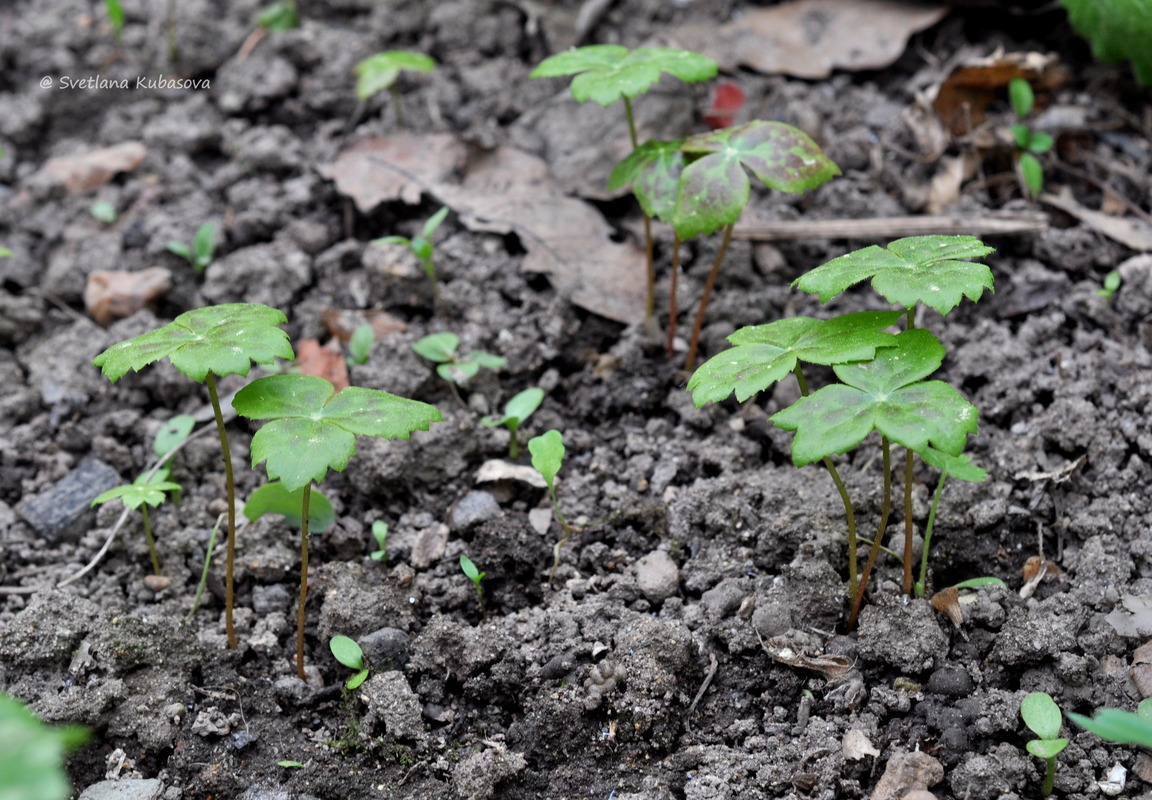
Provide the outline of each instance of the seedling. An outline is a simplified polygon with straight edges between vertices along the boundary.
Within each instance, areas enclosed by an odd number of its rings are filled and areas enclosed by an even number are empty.
[[[13,251],[6,247],[0,246],[0,258],[14,257],[12,256],[14,255]]]
[[[284,374],[260,378],[240,390],[232,401],[233,406],[244,418],[269,421],[253,436],[251,447],[252,467],[264,462],[269,479],[280,481],[288,492],[301,491],[301,577],[297,617],[297,643],[296,664],[298,677],[304,678],[304,648],[305,606],[307,591],[311,483],[321,483],[329,470],[343,471],[354,454],[356,436],[373,436],[408,439],[414,430],[427,430],[431,423],[444,420],[439,411],[428,404],[361,387],[348,387],[335,394],[333,384],[323,378],[299,374]]]
[[[1010,127],[1017,150],[1017,163],[1021,180],[1029,198],[1036,198],[1043,189],[1043,167],[1038,157],[1049,151],[1054,143],[1053,137],[1049,134],[1032,130],[1024,121],[1034,108],[1034,94],[1030,83],[1022,77],[1014,77],[1009,83],[1009,99],[1018,121]]]
[[[514,459],[518,458],[519,454],[518,432],[521,424],[537,410],[543,401],[545,394],[543,390],[537,387],[531,387],[512,397],[505,406],[503,416],[490,415],[481,419],[481,425],[488,427],[506,426],[510,433],[509,448],[509,458]]]
[[[123,29],[125,22],[125,16],[120,0],[104,0],[105,9],[109,19],[117,44],[121,43]]]
[[[349,678],[345,685],[346,689],[353,690],[359,687],[367,678],[369,674],[369,670],[365,664],[362,648],[352,638],[342,635],[335,635],[330,641],[330,650],[338,662],[351,669],[356,670],[356,674]]]
[[[91,506],[101,505],[113,499],[120,498],[127,508],[140,510],[142,517],[145,536],[149,550],[154,575],[161,576],[161,568],[151,526],[148,508],[157,506],[165,501],[169,492],[178,492],[183,488],[177,483],[169,480],[170,472],[166,467],[153,473],[140,475],[132,484],[124,484],[113,488],[99,495],[91,502]]]
[[[572,530],[560,510],[555,489],[555,479],[562,465],[566,452],[560,432],[556,430],[550,430],[545,433],[531,439],[528,444],[533,466],[545,480],[556,518],[562,527],[563,537],[553,546],[554,561],[550,574],[549,583],[554,580],[559,563],[561,549],[570,540]]]
[[[966,455],[952,456],[937,450],[929,448],[920,453],[923,461],[941,471],[924,531],[919,577],[913,586],[915,596],[921,598],[926,595],[928,571],[929,553],[939,504],[947,478],[951,475],[961,480],[976,482],[983,482],[987,477],[986,471],[972,463]],[[974,588],[987,585],[1004,585],[1002,580],[995,578],[976,578],[957,584],[954,588]]]
[[[376,544],[377,549],[370,553],[370,559],[386,563],[388,558],[386,547],[389,530],[388,525],[384,522],[379,520],[372,523],[371,532]]]
[[[216,229],[212,223],[206,222],[197,229],[191,246],[177,241],[170,241],[166,247],[168,251],[184,259],[198,272],[203,273],[213,260],[216,246],[215,239]]]
[[[407,127],[400,96],[397,86],[397,79],[402,71],[432,72],[436,65],[436,61],[427,55],[410,51],[395,50],[378,53],[359,62],[353,70],[358,75],[356,93],[359,100],[364,101],[382,91],[389,90],[396,115],[397,124],[402,130]]]
[[[107,201],[94,201],[89,208],[89,213],[94,219],[107,224],[114,224],[118,217],[116,209],[114,205]]]
[[[410,239],[402,236],[396,235],[384,237],[374,240],[377,244],[401,244],[407,247],[414,256],[419,259],[429,281],[433,293],[434,303],[438,311],[443,315],[443,311],[440,290],[434,260],[434,247],[432,243],[432,238],[435,232],[445,219],[449,211],[449,207],[443,207],[423,223],[421,233]]]
[[[304,768],[305,764],[301,762],[293,760],[282,760],[277,762],[277,765],[284,768]]]
[[[286,333],[278,327],[286,318],[280,311],[263,305],[238,303],[206,307],[185,312],[163,327],[114,345],[97,356],[93,362],[114,383],[130,370],[137,371],[154,362],[167,358],[177,370],[193,380],[207,384],[221,445],[226,481],[228,516],[228,537],[225,614],[229,648],[236,649],[237,643],[233,624],[234,574],[236,527],[235,508],[235,485],[229,444],[214,376],[248,375],[252,363],[271,364],[278,358],[293,359],[294,355]]]
[[[654,47],[639,48],[631,51],[621,45],[586,45],[549,57],[539,64],[529,76],[535,78],[574,75],[570,88],[573,98],[582,103],[591,100],[604,107],[622,99],[627,120],[631,144],[634,151],[640,146],[631,100],[645,93],[665,72],[689,84],[707,80],[717,75],[718,67],[715,61],[698,53],[670,48]],[[659,215],[636,193],[643,209],[647,276],[646,316],[651,317],[655,309],[655,274],[651,218]],[[610,189],[622,188],[626,183],[610,181]]]
[[[299,17],[295,0],[280,0],[263,8],[258,14],[256,20],[259,28],[272,32],[283,32],[299,27]]]
[[[1092,719],[1072,712],[1067,715],[1070,720],[1079,726],[1107,741],[1123,745],[1135,745],[1152,749],[1152,697],[1141,701],[1135,713],[1109,708],[1099,709]]]
[[[1097,290],[1097,294],[1105,299],[1106,302],[1111,302],[1114,295],[1119,289],[1122,283],[1122,277],[1118,270],[1112,270],[1105,276],[1102,287]]]
[[[79,726],[48,727],[22,703],[6,694],[0,693],[0,742],[4,743],[4,756],[0,761],[0,796],[6,800],[68,800],[72,795],[68,776],[62,765],[67,754],[88,740],[88,732]]]
[[[460,355],[458,351],[460,340],[456,334],[449,332],[441,332],[423,337],[412,345],[412,349],[419,355],[437,364],[436,371],[439,376],[454,387],[458,385],[463,386],[483,368],[494,370],[504,367],[508,362],[505,358],[482,351],[474,351],[465,356]]]
[[[278,514],[283,516],[289,525],[297,526],[301,525],[301,512],[304,488],[290,491],[280,481],[272,481],[255,490],[243,508],[243,514],[250,522],[254,522],[266,514]],[[313,488],[311,501],[309,505],[309,529],[314,532],[324,532],[334,523],[334,514],[330,501],[319,489]]]
[[[1042,692],[1032,692],[1021,701],[1020,712],[1025,724],[1039,738],[1027,742],[1026,747],[1029,753],[1046,761],[1046,769],[1042,793],[1046,798],[1052,794],[1056,767],[1056,756],[1068,746],[1069,740],[1065,738],[1059,738],[1062,720],[1061,712],[1051,696]]]
[[[353,333],[348,342],[349,356],[350,363],[354,365],[362,365],[366,363],[369,357],[372,346],[375,340],[374,330],[370,324],[365,323],[357,328]]]
[[[480,572],[473,562],[469,559],[467,555],[462,554],[460,557],[460,566],[462,571],[473,583],[479,605],[483,618],[487,621],[487,616],[484,598],[484,593],[481,582],[487,574],[486,572]]]

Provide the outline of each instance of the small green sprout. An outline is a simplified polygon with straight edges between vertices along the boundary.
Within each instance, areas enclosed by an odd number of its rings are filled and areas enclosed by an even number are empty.
[[[370,324],[366,323],[357,327],[348,341],[349,361],[354,365],[364,365],[368,360],[372,346],[375,340],[374,330]]]
[[[1038,157],[1049,151],[1054,143],[1053,137],[1049,134],[1032,130],[1024,121],[1032,111],[1034,106],[1034,94],[1030,83],[1022,77],[1013,77],[1009,83],[1009,99],[1018,121],[1010,127],[1017,150],[1017,161],[1021,179],[1029,197],[1036,198],[1043,189],[1043,167]]]
[[[0,246],[0,258],[14,257],[14,254],[12,250],[6,247]]]
[[[278,326],[287,320],[282,312],[264,305],[236,303],[206,307],[185,312],[163,327],[111,346],[92,361],[114,383],[130,371],[136,371],[166,357],[178,371],[195,381],[206,383],[215,417],[225,471],[229,524],[225,594],[225,618],[230,650],[238,646],[233,623],[234,575],[236,529],[235,510],[235,486],[229,443],[214,376],[247,375],[253,363],[270,365],[278,358],[291,359],[295,357],[286,333]]]
[[[330,641],[330,649],[336,660],[344,666],[357,671],[354,675],[347,680],[345,687],[349,690],[353,690],[359,687],[369,676],[369,670],[364,661],[364,655],[361,647],[352,638],[342,635],[335,635]]]
[[[519,455],[518,432],[521,424],[529,418],[540,406],[546,393],[538,387],[532,387],[519,393],[510,399],[505,406],[503,416],[490,415],[481,419],[481,425],[488,427],[506,426],[510,433],[509,448],[509,458],[516,459]]]
[[[123,28],[125,23],[125,15],[120,0],[104,0],[105,9],[115,37],[118,45],[121,41]]]
[[[1110,302],[1115,294],[1119,289],[1122,283],[1122,277],[1118,270],[1112,270],[1105,276],[1102,287],[1097,290],[1097,294],[1105,299],[1105,301]]]
[[[378,53],[359,62],[353,70],[358,75],[356,93],[359,100],[364,101],[382,91],[389,90],[393,103],[398,125],[402,130],[407,127],[400,96],[397,86],[397,80],[401,71],[411,71],[430,72],[436,68],[436,60],[426,55],[412,51],[394,50]]]
[[[284,768],[303,768],[306,766],[301,762],[293,760],[282,760],[277,762],[277,765]]]
[[[77,748],[88,739],[88,731],[78,726],[48,727],[22,703],[10,696],[0,693],[0,742],[3,742],[4,756],[0,761],[0,798],[7,800],[68,800],[72,795],[68,777],[63,765],[67,753]]]
[[[146,473],[137,477],[133,483],[117,486],[99,495],[91,502],[91,506],[97,506],[118,498],[130,509],[139,509],[142,516],[144,531],[151,559],[154,575],[161,575],[160,563],[153,535],[148,508],[158,506],[166,500],[168,493],[179,492],[182,488],[180,484],[169,480],[170,471],[166,468],[162,468],[150,474]]]
[[[256,18],[256,22],[259,28],[272,32],[282,32],[294,29],[299,27],[299,17],[295,0],[278,0],[259,11]]]
[[[1092,719],[1072,712],[1067,715],[1072,722],[1107,741],[1123,745],[1135,745],[1152,749],[1152,698],[1146,698],[1138,705],[1136,713],[1107,708],[1097,710]]]
[[[484,591],[481,583],[487,572],[480,572],[467,555],[462,554],[460,557],[460,567],[463,572],[473,583],[480,609],[485,620],[487,619],[486,608],[484,598]]]
[[[1060,709],[1049,694],[1041,692],[1032,692],[1021,701],[1020,712],[1025,724],[1039,738],[1027,742],[1026,747],[1030,754],[1046,761],[1046,770],[1042,793],[1045,798],[1052,794],[1056,767],[1056,756],[1068,746],[1069,740],[1065,738],[1059,738],[1062,720]]]
[[[330,381],[314,376],[299,374],[282,374],[257,379],[239,391],[231,402],[237,412],[247,419],[268,421],[254,435],[251,444],[252,467],[264,463],[269,478],[280,481],[288,492],[301,491],[301,574],[297,613],[296,675],[304,679],[305,606],[308,584],[310,503],[312,482],[321,483],[329,470],[343,471],[354,454],[356,436],[408,439],[414,430],[428,430],[431,423],[443,420],[443,416],[431,405],[363,387],[347,387],[337,393]]]
[[[216,234],[215,226],[210,222],[205,222],[197,229],[191,247],[181,242],[172,241],[167,244],[166,249],[179,257],[184,259],[198,272],[202,273],[213,262],[216,244],[215,238]]]
[[[118,215],[115,207],[111,202],[99,200],[92,203],[89,209],[89,213],[94,219],[107,224],[112,224],[116,222]]]
[[[440,290],[434,260],[434,246],[432,242],[433,235],[446,218],[450,209],[444,206],[424,222],[420,233],[410,239],[399,235],[388,236],[376,239],[373,243],[384,244],[401,244],[407,247],[414,256],[419,259],[425,272],[433,292],[434,302],[438,311],[443,314]]]
[[[384,522],[379,520],[372,523],[371,532],[376,544],[377,549],[371,552],[370,557],[373,560],[387,563],[388,557],[386,546],[389,533],[389,526]]]
[[[550,584],[554,579],[559,563],[561,549],[571,538],[572,530],[560,510],[555,489],[555,479],[562,465],[566,452],[560,432],[556,430],[550,430],[545,433],[531,439],[527,445],[532,458],[532,464],[545,480],[552,503],[554,513],[562,528],[563,536],[553,547],[554,561],[550,574]]]
[[[417,354],[438,365],[436,368],[437,374],[451,385],[464,385],[483,368],[494,370],[504,367],[508,363],[505,358],[482,351],[474,351],[463,357],[458,352],[460,338],[450,331],[427,335],[413,344],[412,348]]]

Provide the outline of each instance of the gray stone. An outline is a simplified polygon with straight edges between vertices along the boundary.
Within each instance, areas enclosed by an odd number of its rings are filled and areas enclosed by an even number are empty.
[[[368,662],[371,666],[381,669],[399,669],[406,665],[409,659],[410,651],[410,638],[405,632],[395,628],[385,627],[362,636],[358,640]]]
[[[422,740],[426,735],[422,718],[422,709],[419,699],[409,685],[403,673],[396,670],[374,674],[363,684],[359,696],[369,706],[365,721],[369,726],[382,723],[389,736],[398,740]]]
[[[262,616],[276,612],[282,612],[291,605],[293,599],[292,594],[284,584],[275,584],[268,586],[254,586],[252,595],[253,609],[257,614]]]
[[[449,528],[454,532],[466,531],[481,523],[499,518],[503,511],[494,496],[487,492],[481,491],[474,491],[464,496],[453,505],[449,513],[448,522]]]
[[[660,603],[677,593],[679,588],[679,569],[666,551],[655,551],[638,560],[635,565],[638,586],[646,599],[653,604]]]
[[[158,800],[164,792],[165,786],[157,779],[123,779],[121,780],[105,780],[88,787],[79,795],[79,800]]]
[[[17,513],[39,533],[55,543],[64,540],[76,541],[91,522],[95,513],[90,507],[90,502],[100,494],[123,483],[118,473],[113,468],[97,458],[90,457],[83,460],[60,480],[33,496],[24,498],[17,506]]]

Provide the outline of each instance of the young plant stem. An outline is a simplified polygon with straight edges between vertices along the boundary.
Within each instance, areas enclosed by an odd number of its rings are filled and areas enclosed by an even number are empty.
[[[882,436],[882,456],[884,480],[882,512],[876,535],[853,599],[853,603],[848,623],[848,629],[854,628],[863,602],[863,598],[871,572],[881,548],[891,509],[891,447],[887,436]]]
[[[176,11],[176,0],[167,0],[166,37],[169,61],[173,64],[177,64],[179,60],[179,52],[177,36]]]
[[[685,369],[689,372],[693,369],[705,314],[718,272],[731,240],[735,223],[731,223],[725,227],[722,241],[707,279],[704,291],[699,304],[685,365]]]
[[[1046,767],[1044,783],[1042,789],[1042,794],[1045,798],[1051,796],[1054,788],[1054,782],[1056,762],[1055,756],[1045,759],[1046,763]]]
[[[234,575],[236,528],[235,487],[230,448],[214,376],[208,371],[206,381],[215,417],[219,439],[220,439],[225,470],[227,499],[228,529],[225,596],[225,622],[229,649],[237,649],[238,644],[233,621],[234,593]]]
[[[906,448],[905,453],[904,498],[904,525],[905,531],[902,594],[911,595],[913,587],[913,573],[912,569],[913,557],[913,532],[914,528],[912,510],[913,466],[914,468],[913,452],[910,448]]]
[[[550,586],[554,581],[555,575],[558,568],[560,557],[560,552],[563,547],[571,538],[571,528],[560,511],[554,488],[550,486],[550,491],[554,512],[558,521],[561,525],[563,532],[563,536],[554,546],[553,552],[554,556],[554,562],[550,573],[549,582]]]
[[[509,458],[513,460],[518,459],[520,450],[518,442],[518,433],[519,423],[509,423],[508,428],[510,433],[509,450]]]
[[[849,587],[849,597],[855,597],[858,577],[857,572],[857,544],[858,540],[855,514],[847,489],[830,457],[825,457],[822,462],[833,481],[842,500],[845,510],[847,529],[848,551]],[[806,380],[798,362],[793,371],[802,395],[806,397],[810,394]]]
[[[189,621],[193,619],[198,609],[207,585],[212,555],[220,527],[226,515],[220,514],[212,528],[206,550],[203,569],[191,609],[186,617]]]
[[[161,570],[157,552],[152,532],[147,504],[145,503],[140,506],[142,514],[143,524],[145,536],[149,549],[152,564],[155,576],[161,575]]]
[[[395,112],[397,124],[400,130],[407,130],[407,124],[402,105],[401,98],[397,85],[394,83],[389,89]]]
[[[671,264],[671,284],[669,296],[669,316],[666,351],[670,358],[674,353],[674,344],[677,325],[677,304],[678,280],[680,269],[680,240],[678,235],[674,234]]]
[[[308,576],[309,541],[309,513],[311,482],[305,484],[302,496],[301,529],[301,578],[298,602],[297,623],[297,637],[296,670],[298,678],[305,679],[304,663],[305,605],[307,596]]]
[[[926,593],[926,584],[928,568],[928,559],[929,549],[934,528],[934,523],[938,507],[947,477],[947,472],[942,472],[936,488],[925,529],[920,568],[919,580],[914,586],[916,597],[924,597]]]
[[[646,317],[650,318],[654,315],[655,297],[655,283],[654,246],[651,229],[651,219],[642,208],[645,243],[647,282],[646,309]],[[624,95],[623,101],[628,123],[631,144],[634,151],[639,146],[637,130],[633,111],[630,99]]]

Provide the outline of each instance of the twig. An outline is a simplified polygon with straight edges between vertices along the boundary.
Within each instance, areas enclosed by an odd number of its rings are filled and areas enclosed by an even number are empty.
[[[710,664],[709,669],[694,699],[687,710],[685,724],[686,728],[690,733],[692,732],[691,721],[691,716],[699,702],[713,680],[718,669],[718,660],[714,652],[709,652]]]
[[[1013,212],[977,217],[946,215],[890,217],[867,219],[803,220],[767,220],[739,226],[733,232],[733,237],[761,241],[788,240],[809,238],[856,239],[879,239],[895,237],[936,234],[1015,235],[1040,232],[1048,228],[1048,217],[1041,212]]]

